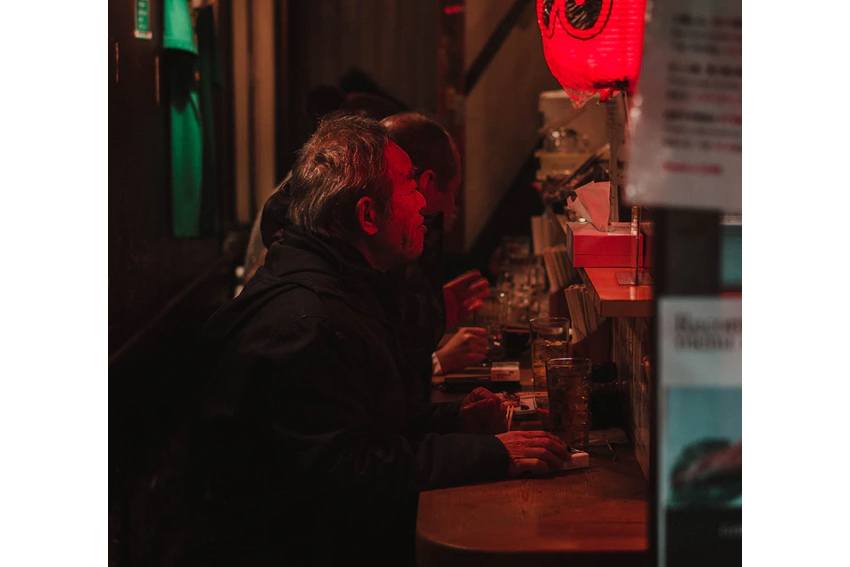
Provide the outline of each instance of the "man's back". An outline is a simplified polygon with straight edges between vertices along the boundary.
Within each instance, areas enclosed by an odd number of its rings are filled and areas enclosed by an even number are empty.
[[[228,537],[232,528],[257,549],[265,548],[275,557],[287,549],[289,564],[315,560],[319,564],[330,564],[359,555],[373,560],[382,553],[386,561],[405,563],[412,555],[417,493],[421,488],[478,481],[503,476],[507,453],[493,436],[435,435],[434,430],[456,431],[457,407],[440,417],[418,403],[398,370],[402,366],[392,313],[383,305],[382,276],[368,267],[353,249],[333,248],[320,239],[294,234],[272,247],[266,264],[239,297],[210,320],[210,334],[220,363],[215,371],[208,404],[209,422],[217,428],[212,438],[227,441],[207,446],[205,458],[211,465],[205,476],[218,479],[219,492],[209,499],[212,535],[222,540],[224,549],[235,550],[241,543]]]
[[[219,493],[212,496],[210,509],[214,519],[211,532],[231,551],[247,543],[288,564],[310,563],[331,564],[389,537],[391,541],[408,541],[413,527],[410,509],[416,498],[414,453],[404,445],[404,394],[391,347],[392,335],[375,294],[368,291],[369,269],[328,249],[315,239],[303,238],[293,245],[277,244],[270,251],[268,261],[238,299],[214,316],[209,327],[220,362],[210,392],[208,414],[225,454],[207,453],[219,478]],[[365,447],[386,446],[386,454],[380,457]],[[242,541],[229,540],[227,531],[236,527]],[[243,528],[254,525],[254,535]]]

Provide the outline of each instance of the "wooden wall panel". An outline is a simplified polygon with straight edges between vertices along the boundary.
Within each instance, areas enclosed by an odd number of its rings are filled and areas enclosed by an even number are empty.
[[[275,72],[276,59],[275,30],[275,0],[252,0],[253,14],[253,47],[252,52],[254,112],[255,125],[254,130],[254,207],[260,209],[279,181],[277,173],[276,122],[277,118]]]
[[[514,28],[471,93],[467,93],[465,104],[465,210],[465,249],[470,249],[539,140],[538,130],[542,124],[538,110],[538,96],[541,91],[560,88],[550,72],[543,57],[541,41],[534,14],[534,3],[530,2],[515,28]],[[467,65],[477,54],[476,47],[483,45],[512,2],[481,0],[466,0],[467,31]]]
[[[290,35],[288,68],[289,109],[284,127],[287,140],[284,161],[291,165],[294,152],[305,140],[311,129],[311,123],[305,112],[307,92],[320,85],[338,85],[344,74],[354,68],[365,73],[383,90],[412,109],[435,113],[437,104],[436,55],[436,10],[433,0],[323,0],[319,1],[291,0],[289,4],[287,27]]]
[[[249,223],[255,212],[252,206],[251,194],[253,190],[251,170],[251,148],[249,120],[249,85],[251,70],[249,35],[250,0],[239,0],[233,3],[232,24],[233,43],[232,62],[233,84],[234,177],[236,199],[235,208],[236,217],[240,223]]]
[[[491,34],[505,14],[509,11],[515,0],[465,0],[466,35],[464,41],[464,58],[465,66],[469,67],[481,51]]]

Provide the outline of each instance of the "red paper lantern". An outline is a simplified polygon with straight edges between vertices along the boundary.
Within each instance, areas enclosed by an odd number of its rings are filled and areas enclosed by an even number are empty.
[[[545,58],[550,69],[574,103],[580,106],[598,92],[601,100],[605,100],[616,90],[633,93],[639,74],[643,43],[645,0],[554,0],[537,0],[537,18],[542,37]]]

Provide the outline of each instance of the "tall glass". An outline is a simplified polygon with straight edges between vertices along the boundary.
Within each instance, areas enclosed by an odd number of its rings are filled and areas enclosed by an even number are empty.
[[[565,317],[543,317],[530,319],[531,341],[531,358],[533,389],[535,401],[538,410],[545,414],[549,407],[546,367],[547,361],[554,358],[563,358],[569,356],[569,319]]]
[[[487,328],[488,343],[487,358],[490,361],[499,361],[503,359],[505,354],[504,349],[503,322],[504,317],[502,312],[503,308],[499,298],[493,296],[492,291],[490,296],[484,298],[480,309],[476,310],[472,315],[472,325]]]
[[[551,432],[560,437],[569,447],[582,448],[587,447],[590,426],[589,391],[589,379],[593,363],[587,358],[554,358],[547,361],[547,380],[549,392],[549,417],[548,426]]]

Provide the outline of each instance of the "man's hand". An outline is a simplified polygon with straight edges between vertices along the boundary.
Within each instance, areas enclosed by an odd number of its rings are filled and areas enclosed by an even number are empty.
[[[462,327],[441,347],[435,353],[439,361],[443,373],[452,372],[483,361],[486,357],[488,346],[487,329],[478,327]]]
[[[461,321],[465,319],[474,311],[480,308],[483,304],[483,299],[489,295],[489,283],[478,270],[471,270],[443,285],[443,293],[446,317],[446,329],[452,329]]]
[[[494,434],[506,431],[506,408],[507,402],[500,396],[491,392],[485,388],[480,387],[473,390],[463,399],[460,410],[460,431],[464,433],[479,433]]]
[[[495,436],[506,448],[510,457],[509,476],[513,478],[525,473],[542,474],[561,468],[569,457],[565,444],[558,437],[543,431],[509,431]]]

